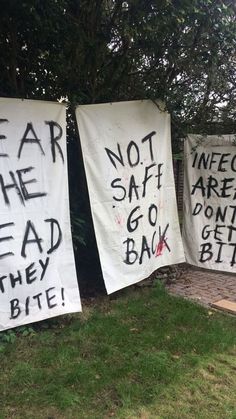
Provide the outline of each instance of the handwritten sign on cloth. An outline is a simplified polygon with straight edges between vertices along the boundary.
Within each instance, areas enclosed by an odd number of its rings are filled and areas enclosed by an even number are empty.
[[[81,307],[74,262],[70,228],[68,192],[66,138],[66,110],[63,105],[48,102],[0,98],[0,105],[0,330],[6,329],[66,313],[80,311]]]
[[[236,147],[234,144],[235,136],[231,135],[223,136],[209,136],[203,137],[199,135],[190,135],[185,142],[185,167],[184,190],[184,214],[183,237],[187,262],[191,264],[210,269],[234,272],[236,272]]]
[[[182,262],[184,258],[177,213],[170,141],[170,118],[168,114],[160,111],[156,105],[150,101],[134,101],[108,104],[90,105],[77,107],[76,114],[81,140],[94,225],[102,269],[107,292],[111,293],[115,291],[144,279],[159,267],[170,264]]]

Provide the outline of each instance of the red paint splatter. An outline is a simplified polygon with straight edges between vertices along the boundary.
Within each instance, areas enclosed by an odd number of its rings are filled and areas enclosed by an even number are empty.
[[[165,240],[163,239],[162,238],[156,246],[156,250],[155,257],[161,256],[162,254],[162,253],[166,247]]]
[[[119,215],[115,217],[115,220],[118,225],[122,225],[123,221],[121,215],[120,217]]]

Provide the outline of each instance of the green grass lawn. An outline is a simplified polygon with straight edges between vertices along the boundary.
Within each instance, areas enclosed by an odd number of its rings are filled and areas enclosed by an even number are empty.
[[[56,319],[50,329],[43,329],[25,337],[19,336],[14,343],[8,343],[1,346],[0,359],[1,363],[0,386],[0,418],[32,418],[36,419],[87,418],[95,419],[104,418],[184,418],[221,419],[236,418],[236,318],[207,310],[202,307],[178,298],[169,296],[160,285],[153,288],[128,288],[114,298],[105,297],[84,306],[84,313]]]

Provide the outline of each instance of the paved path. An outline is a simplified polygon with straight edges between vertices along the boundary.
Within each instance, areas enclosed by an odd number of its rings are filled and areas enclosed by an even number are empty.
[[[212,303],[222,299],[227,299],[236,302],[236,274],[232,274],[198,268],[186,264],[179,278],[166,286],[170,293],[179,295],[199,302],[205,305],[209,305]]]

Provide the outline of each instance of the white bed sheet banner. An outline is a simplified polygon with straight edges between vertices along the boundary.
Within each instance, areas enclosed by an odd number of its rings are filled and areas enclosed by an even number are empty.
[[[210,136],[190,135],[185,142],[185,165],[184,188],[184,215],[183,236],[186,258],[188,263],[204,268],[232,272],[236,272],[236,148],[234,135],[214,136]]]
[[[76,113],[79,130],[90,198],[93,220],[105,285],[108,293],[113,292],[144,279],[159,267],[184,261],[184,255],[178,220],[172,162],[170,138],[170,117],[167,113],[159,111],[157,105],[150,101],[142,101],[122,102],[109,104],[87,105],[77,107]]]
[[[0,105],[0,330],[6,329],[71,312],[81,311],[81,306],[75,268],[71,237],[69,211],[66,143],[66,110],[64,105],[49,102],[0,98]]]

